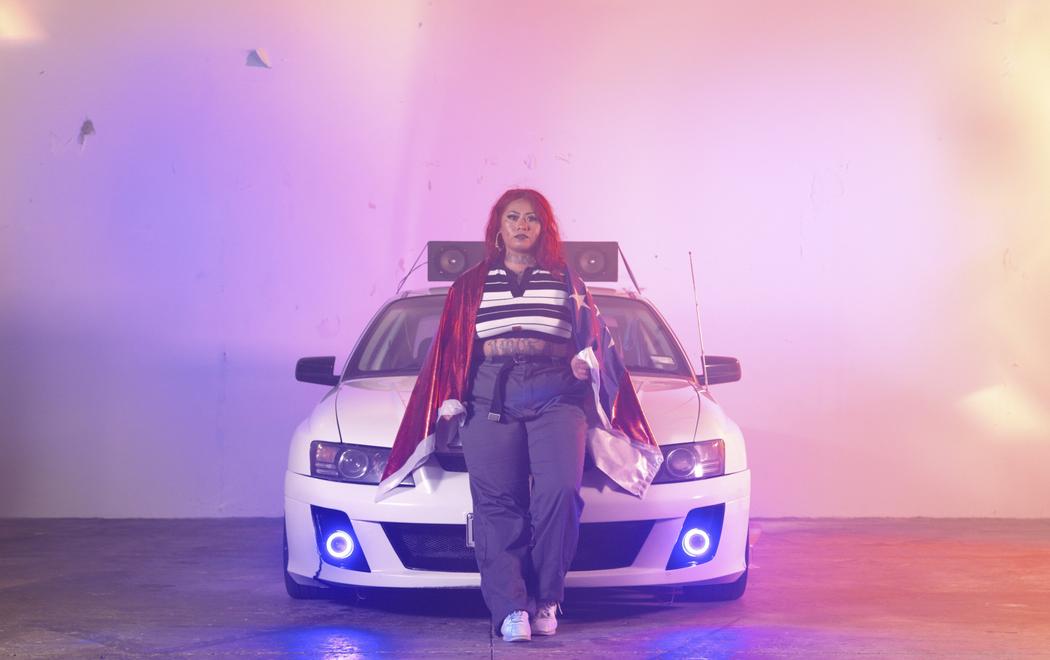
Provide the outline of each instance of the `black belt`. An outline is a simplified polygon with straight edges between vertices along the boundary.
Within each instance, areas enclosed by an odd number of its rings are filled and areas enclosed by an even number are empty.
[[[483,361],[502,363],[495,380],[488,417],[490,421],[501,422],[503,415],[505,385],[510,371],[517,364],[532,363],[558,363],[567,361],[567,356],[534,355],[516,354],[517,355],[486,356]]]

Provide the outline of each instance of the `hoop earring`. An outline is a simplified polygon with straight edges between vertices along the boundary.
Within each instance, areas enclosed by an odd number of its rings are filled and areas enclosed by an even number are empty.
[[[501,233],[497,233],[495,240],[495,246],[498,251],[504,251],[505,247],[502,243],[501,237]]]

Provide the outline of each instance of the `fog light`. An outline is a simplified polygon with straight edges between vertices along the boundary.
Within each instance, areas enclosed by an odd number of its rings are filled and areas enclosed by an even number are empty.
[[[326,541],[326,550],[333,558],[340,559],[344,559],[350,556],[354,550],[354,542],[350,535],[345,531],[339,530],[330,534]]]
[[[707,532],[701,529],[694,528],[686,532],[682,539],[681,544],[683,551],[688,555],[692,557],[700,557],[708,551],[711,545],[711,539]]]

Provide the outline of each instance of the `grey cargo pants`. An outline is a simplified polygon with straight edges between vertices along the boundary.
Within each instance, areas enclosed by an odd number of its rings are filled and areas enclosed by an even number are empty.
[[[485,360],[476,367],[465,425],[459,430],[468,470],[474,513],[475,552],[481,577],[481,590],[496,627],[513,610],[524,610],[533,616],[539,603],[564,600],[564,577],[575,554],[583,501],[579,494],[584,458],[586,419],[581,403],[590,392],[590,384],[573,377],[568,358],[517,363],[507,366],[502,419],[496,422],[488,418],[494,390],[503,362]]]

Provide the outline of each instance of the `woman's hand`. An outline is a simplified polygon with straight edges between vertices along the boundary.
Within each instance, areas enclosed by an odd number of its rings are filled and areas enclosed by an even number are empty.
[[[571,368],[574,376],[580,380],[590,380],[591,375],[590,372],[590,368],[586,361],[583,360],[578,357],[574,356],[571,361]]]
[[[463,405],[460,401],[453,399],[449,399],[442,403],[442,404],[437,410],[440,420],[447,422],[456,416],[465,414],[466,411]]]

